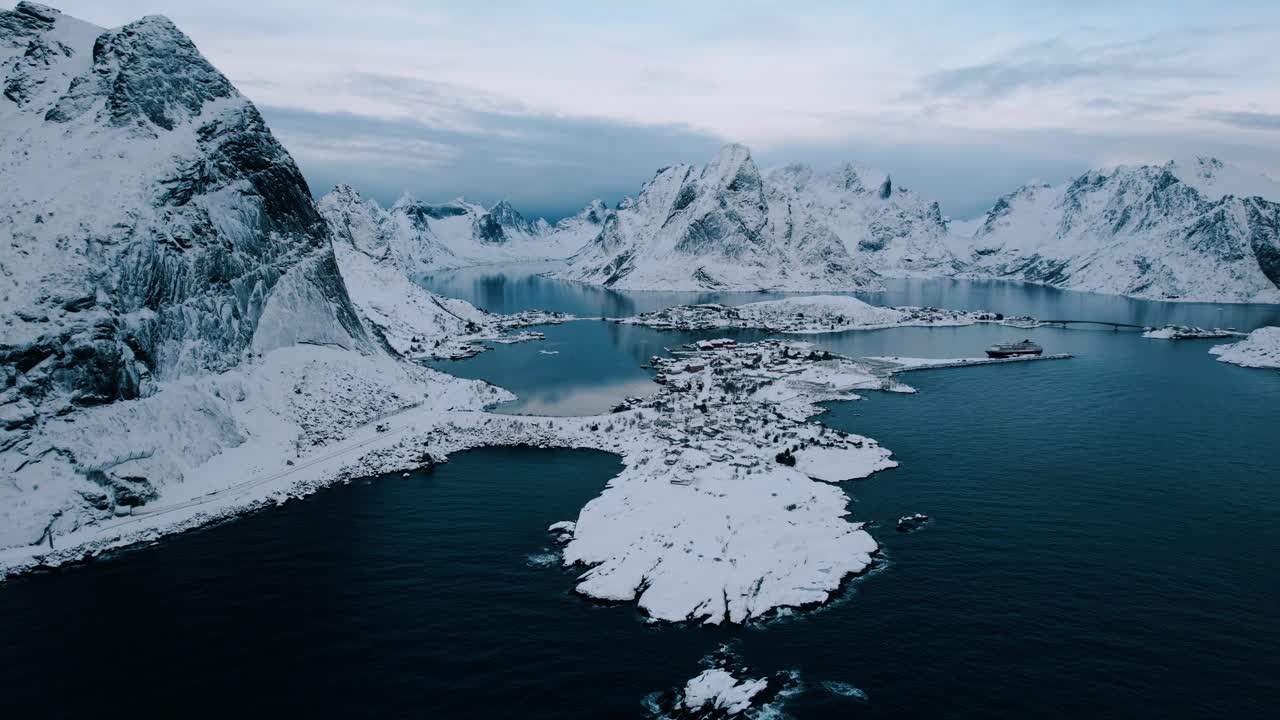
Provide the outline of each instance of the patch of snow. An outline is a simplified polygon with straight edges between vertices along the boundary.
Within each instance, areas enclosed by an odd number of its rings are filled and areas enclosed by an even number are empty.
[[[767,679],[737,678],[726,670],[718,668],[706,670],[686,683],[683,693],[683,703],[686,708],[692,710],[708,707],[723,711],[729,715],[736,715],[744,712],[750,708],[753,698],[768,687]]]
[[[1234,343],[1215,346],[1208,352],[1218,356],[1219,361],[1255,368],[1280,368],[1280,327],[1264,327],[1252,331],[1244,340]]]
[[[812,478],[826,482],[837,482],[868,477],[879,470],[898,466],[895,461],[879,458],[845,448],[830,448],[814,446],[797,451],[794,455],[796,460],[795,468]]]
[[[1193,339],[1217,339],[1238,336],[1244,337],[1244,333],[1216,328],[1211,329],[1189,326],[1170,325],[1161,328],[1147,330],[1142,333],[1143,337],[1150,339],[1180,340]]]

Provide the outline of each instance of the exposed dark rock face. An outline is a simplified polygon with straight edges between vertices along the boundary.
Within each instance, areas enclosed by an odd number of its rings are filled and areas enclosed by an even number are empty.
[[[2,152],[48,153],[49,162],[29,170],[55,175],[69,159],[80,173],[85,165],[112,179],[112,163],[143,170],[122,175],[141,186],[120,188],[119,198],[137,205],[94,207],[42,196],[14,198],[20,214],[9,219],[10,231],[19,243],[65,245],[71,263],[58,271],[68,294],[35,297],[15,312],[25,332],[5,334],[0,343],[0,358],[17,359],[21,369],[38,355],[42,361],[23,370],[22,394],[36,401],[63,394],[74,405],[107,402],[146,394],[150,377],[222,369],[237,364],[254,339],[258,321],[281,278],[295,269],[329,301],[324,309],[353,346],[364,338],[333,265],[327,227],[315,210],[306,181],[255,110],[166,18],[150,17],[98,35],[90,48],[63,45],[64,25],[77,22],[47,8],[24,4],[0,16],[0,37],[6,47],[27,46],[20,59],[7,67],[5,81],[14,106],[4,116],[23,126],[22,136],[4,134]],[[43,110],[30,88],[60,82],[47,58],[51,52],[89,60],[59,95],[42,96],[51,106]],[[22,187],[21,163],[9,163],[4,168],[6,186]],[[186,142],[159,141],[167,133],[191,139]],[[64,151],[83,142],[85,155]],[[9,273],[25,272],[17,256]]]
[[[534,235],[537,231],[531,222],[524,218],[509,202],[504,200],[495,205],[485,213],[476,218],[474,222],[474,233],[476,238],[482,242],[493,244],[502,244],[510,241],[512,234],[521,233],[528,235]]]
[[[134,125],[146,129],[148,121],[156,129],[172,130],[181,122],[200,114],[206,103],[238,94],[228,81],[202,57],[192,42],[165,17],[150,16],[99,36],[93,48],[93,67],[91,72],[75,78],[67,92],[46,114],[46,119],[55,122],[68,122],[97,106],[101,107],[108,123],[119,128]]]
[[[70,453],[48,445],[41,428],[55,418],[74,419],[88,407],[149,397],[163,381],[230,369],[251,356],[303,341],[370,352],[374,349],[352,306],[335,263],[328,226],[319,215],[301,173],[255,109],[167,18],[151,17],[108,31],[42,6],[22,3],[0,16],[0,224],[0,474],[13,474],[30,458],[56,453],[81,477],[75,501],[89,508],[142,504],[156,495],[153,480],[134,474],[113,475],[110,467],[82,467]],[[58,515],[73,524],[70,506]]]

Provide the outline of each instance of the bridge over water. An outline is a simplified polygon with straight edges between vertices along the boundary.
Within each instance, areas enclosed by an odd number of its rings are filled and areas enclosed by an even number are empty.
[[[1038,321],[1043,325],[1054,325],[1064,327],[1075,324],[1080,325],[1092,325],[1109,326],[1116,330],[1123,328],[1130,329],[1144,330],[1150,326],[1127,323],[1123,323],[1107,321],[1085,320],[1059,319],[1048,319]]]

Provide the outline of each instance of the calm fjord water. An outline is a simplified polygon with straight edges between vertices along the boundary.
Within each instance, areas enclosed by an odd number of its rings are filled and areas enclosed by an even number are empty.
[[[894,452],[902,467],[847,485],[852,519],[869,521],[885,550],[882,569],[854,582],[830,607],[747,628],[657,627],[644,623],[632,606],[595,604],[572,594],[574,572],[546,563],[549,523],[570,518],[618,471],[617,459],[600,453],[514,449],[468,451],[433,470],[330,488],[302,501],[91,564],[0,585],[0,690],[13,717],[69,715],[105,709],[198,714],[276,710],[298,715],[469,717],[640,717],[645,694],[674,688],[701,670],[697,661],[725,642],[757,674],[796,670],[805,689],[781,707],[793,717],[1271,717],[1280,703],[1280,373],[1216,363],[1203,342],[1148,341],[1131,332],[982,327],[911,328],[810,338],[848,355],[974,355],[995,340],[1031,335],[1050,352],[1075,352],[1071,361],[919,372],[903,376],[919,395],[870,394],[860,402],[832,403],[822,422],[875,437]],[[442,369],[494,381],[523,396],[505,411],[565,414],[598,411],[649,386],[644,360],[695,336],[585,321],[546,328],[547,342],[506,346]],[[1280,323],[1280,308],[1149,303],[999,283],[903,283],[872,300],[1085,319],[1252,327]],[[499,312],[539,307],[592,315],[624,315],[711,296],[612,293],[489,268],[427,279],[428,286]],[[928,512],[935,521],[910,536],[893,532],[893,519],[910,512]],[[864,703],[823,690],[823,682],[846,682],[868,693]]]

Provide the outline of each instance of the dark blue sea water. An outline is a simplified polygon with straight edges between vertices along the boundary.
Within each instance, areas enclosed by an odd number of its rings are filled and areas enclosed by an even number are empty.
[[[1211,343],[1148,341],[1129,331],[978,328],[913,328],[813,338],[852,355],[972,356],[997,339],[1030,334],[1049,351],[1076,353],[1073,360],[921,372],[902,376],[919,394],[870,394],[863,401],[831,404],[822,422],[875,437],[894,452],[902,467],[847,485],[853,518],[870,521],[885,550],[881,569],[850,583],[837,603],[747,629],[646,625],[630,605],[597,604],[572,594],[574,572],[542,564],[551,548],[545,525],[574,516],[619,467],[609,454],[496,448],[463,453],[429,472],[359,481],[232,522],[84,565],[0,585],[0,694],[11,717],[56,717],[111,712],[456,717],[644,717],[644,696],[679,686],[723,643],[757,675],[795,670],[803,688],[780,706],[791,717],[1273,717],[1280,698],[1280,373],[1218,364],[1206,351]],[[588,321],[547,328],[547,342],[508,346],[441,368],[495,381],[523,396],[507,411],[569,413],[599,410],[648,383],[642,361],[693,336]],[[1170,322],[1251,327],[1280,323],[1280,308],[1148,303],[1005,284],[899,283],[880,301],[1155,324]],[[670,295],[612,293],[486,269],[426,280],[432,286],[499,312],[541,306],[589,315],[622,315],[670,304]],[[909,536],[892,531],[893,519],[910,512],[928,512],[934,522]],[[863,689],[867,702],[829,692],[833,681]]]

